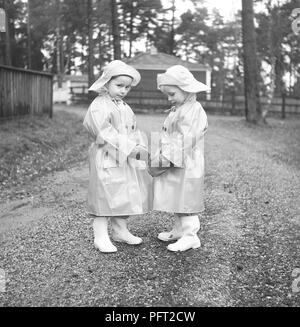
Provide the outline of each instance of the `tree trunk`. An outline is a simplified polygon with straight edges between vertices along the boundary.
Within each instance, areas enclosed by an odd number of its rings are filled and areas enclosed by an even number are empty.
[[[282,53],[279,51],[278,51],[276,56],[275,67],[275,89],[277,94],[280,94],[285,91],[285,84],[283,80],[284,70],[284,59]]]
[[[244,67],[244,85],[245,91],[246,121],[253,123],[257,123],[263,120],[262,115],[259,94],[258,74],[257,53],[256,39],[254,23],[254,19],[253,0],[242,0],[242,23],[243,45]]]
[[[112,26],[113,43],[114,55],[114,60],[121,59],[121,44],[119,26],[118,15],[117,4],[117,0],[111,0],[111,6]]]
[[[8,13],[8,5],[7,0],[4,0],[4,9],[6,13],[6,24],[5,43],[5,64],[9,66],[13,65],[12,64],[11,55],[11,49],[10,30],[10,21]]]
[[[263,110],[262,117],[263,115],[263,119],[265,119],[268,112],[272,109],[272,105],[275,93],[275,78],[276,80],[275,71],[275,61],[276,61],[275,57],[271,57],[271,66],[270,75],[270,82],[269,87],[267,90],[267,95],[266,93],[267,101],[267,109]]]
[[[98,64],[99,66],[98,67],[101,72],[102,68],[102,62],[101,58],[102,48],[102,31],[100,26],[99,25],[98,41],[98,46],[99,60],[99,64]]]
[[[57,6],[58,10],[57,19],[56,33],[56,37],[57,45],[56,43],[57,63],[57,72],[58,88],[61,88],[62,86],[62,78],[63,80],[62,74],[61,55],[61,16],[60,18],[61,12],[61,4],[60,0],[57,0]]]
[[[71,65],[73,53],[73,49],[70,43],[70,38],[68,37],[66,41],[66,53],[67,53],[66,57],[66,61],[64,65],[63,75],[68,74],[70,74],[71,70]]]
[[[270,72],[269,74],[270,82],[268,86],[266,94],[267,100],[267,108],[263,111],[262,115],[264,120],[269,110],[270,111],[271,109],[275,92],[275,77],[276,79],[275,70],[275,64],[276,60],[274,47],[273,44],[273,28],[274,24],[273,20],[272,7],[271,0],[269,0],[266,5],[268,12],[268,39],[267,41],[269,45],[270,49]]]
[[[170,54],[173,55],[174,55],[175,49],[175,11],[176,9],[175,4],[175,0],[173,0],[172,3],[172,17],[171,24],[170,41]]]
[[[28,69],[30,69],[32,68],[31,51],[31,19],[30,4],[30,0],[27,0],[27,20],[27,57],[28,63],[27,61],[28,67]]]
[[[87,10],[88,30],[88,80],[89,86],[93,84],[94,80],[94,54],[93,29],[93,0],[87,0]]]
[[[134,7],[132,3],[131,4],[130,20],[129,35],[129,58],[131,58],[132,54],[133,35],[133,19],[134,19],[133,15]]]

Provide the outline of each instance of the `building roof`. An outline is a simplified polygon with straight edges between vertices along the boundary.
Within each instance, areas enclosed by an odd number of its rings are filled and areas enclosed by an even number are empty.
[[[88,75],[86,74],[82,74],[84,75],[65,75],[65,80],[67,80],[79,82],[87,82],[88,80]]]
[[[192,71],[204,71],[211,70],[210,66],[203,64],[193,63],[186,61],[182,60],[179,58],[168,54],[157,52],[147,52],[145,53],[141,53],[132,58],[124,60],[126,63],[131,65],[137,69],[151,70],[156,69],[161,70],[165,70],[171,66],[176,65],[181,65],[186,67]]]
[[[88,82],[88,76],[87,74],[79,75],[71,75],[65,74],[63,77],[63,81],[82,82]],[[54,76],[54,81],[57,81],[57,75]]]

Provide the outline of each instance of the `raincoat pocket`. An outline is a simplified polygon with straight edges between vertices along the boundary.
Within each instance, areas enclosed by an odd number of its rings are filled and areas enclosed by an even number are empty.
[[[197,179],[203,177],[204,173],[204,158],[203,154],[199,151],[195,150],[193,154],[193,160],[191,157],[187,157],[186,162],[186,170],[185,177],[189,179],[190,177],[191,179],[195,178]]]
[[[107,151],[106,151],[102,148],[98,147],[94,148],[95,150],[93,151],[96,151],[95,156],[96,165],[97,169],[101,169],[114,168],[119,166],[119,164],[115,158],[111,156],[108,155]]]
[[[117,212],[121,213],[125,211],[126,212],[130,207],[129,188],[130,186],[126,178],[126,172],[124,167],[117,167],[111,168],[103,169],[103,188],[106,195],[106,198],[110,207],[115,213]]]

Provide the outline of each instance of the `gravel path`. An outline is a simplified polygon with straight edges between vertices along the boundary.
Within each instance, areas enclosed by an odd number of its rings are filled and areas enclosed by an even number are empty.
[[[292,275],[294,268],[300,268],[299,255],[299,232],[300,138],[299,133],[300,121],[290,119],[283,123],[279,120],[270,119],[270,125],[264,128],[247,126],[242,118],[209,116],[209,129],[206,139],[206,211],[201,220],[202,227],[199,233],[203,245],[199,250],[176,253],[167,252],[165,244],[156,239],[157,232],[171,227],[172,215],[155,212],[129,219],[132,232],[143,238],[144,242],[136,247],[117,243],[118,252],[113,254],[102,254],[93,248],[91,220],[86,217],[84,207],[88,173],[87,163],[83,162],[68,170],[49,174],[33,183],[41,191],[31,198],[0,204],[0,244],[1,248],[0,267],[5,271],[6,291],[0,293],[0,306],[171,306],[300,306],[300,292],[291,288],[295,279]],[[158,130],[164,116],[149,116],[138,115],[138,122],[145,131]]]

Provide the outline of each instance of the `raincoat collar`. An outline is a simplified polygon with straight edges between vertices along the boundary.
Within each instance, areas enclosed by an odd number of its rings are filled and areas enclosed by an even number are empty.
[[[99,91],[99,96],[104,96],[111,100],[118,108],[120,104],[124,104],[124,101],[122,100],[116,100],[116,99],[111,97],[109,93],[107,88],[104,85]]]
[[[189,103],[196,102],[197,100],[197,95],[194,93],[189,93],[184,101],[181,105],[176,107],[177,106],[172,106],[171,108],[164,111],[164,112],[168,113],[171,112],[175,112],[180,108],[186,104]]]

